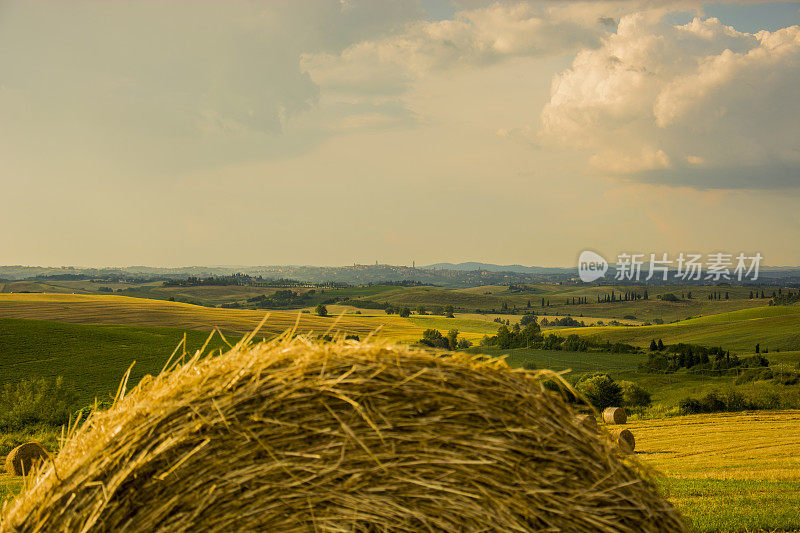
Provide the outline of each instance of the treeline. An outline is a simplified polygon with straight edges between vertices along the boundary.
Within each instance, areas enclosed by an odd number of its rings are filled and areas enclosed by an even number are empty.
[[[415,310],[418,315],[441,315],[447,318],[454,318],[454,306],[451,305],[439,306],[434,307],[429,310],[425,305],[418,305]],[[406,306],[398,306],[396,307],[388,304],[383,308],[387,314],[397,314],[402,317],[408,317],[411,313],[411,309]]]
[[[450,350],[463,350],[471,347],[472,343],[468,340],[463,338],[459,339],[459,331],[456,329],[449,330],[446,335],[435,329],[426,329],[423,333],[423,335],[419,342],[420,345],[428,347]]]
[[[703,398],[687,397],[679,402],[679,409],[680,415],[723,412],[735,412],[757,410],[765,410],[797,408],[798,404],[797,399],[790,396],[773,394],[764,391],[756,392],[748,397],[736,390],[732,389],[725,392],[718,392],[714,391],[707,393]]]
[[[253,276],[241,273],[224,276],[210,276],[202,278],[193,276],[182,279],[167,280],[162,283],[164,287],[220,286],[246,286],[269,287],[305,287],[328,288],[348,288],[352,286],[348,284],[340,282],[330,282],[316,283],[304,282],[293,279],[281,278],[277,279],[265,278],[261,276]]]
[[[560,319],[556,319],[548,320],[546,317],[542,319],[541,324],[542,327],[549,326],[555,326],[578,327],[586,327],[585,321],[579,321],[569,316],[565,316]]]
[[[440,286],[432,283],[431,283],[414,280],[404,279],[405,280],[400,280],[380,282],[375,283],[371,282],[366,284],[368,286],[373,286],[384,285],[388,286],[409,287],[419,287],[423,286],[434,287]]]
[[[610,293],[603,295],[597,294],[597,303],[607,303],[622,302],[642,300],[648,300],[649,298],[648,290],[645,290],[641,293],[634,291],[627,291],[617,294],[613,289]]]
[[[480,343],[485,346],[497,347],[502,349],[525,348],[548,350],[558,350],[580,352],[594,351],[616,353],[634,353],[639,352],[639,348],[623,343],[613,343],[609,341],[601,342],[580,337],[574,334],[564,337],[559,336],[555,334],[543,335],[540,326],[534,316],[533,319],[524,324],[520,322],[511,327],[504,325],[499,326],[496,336],[485,336]]]
[[[794,292],[790,290],[784,294],[782,289],[778,289],[777,294],[774,290],[772,297],[770,301],[770,305],[790,305],[795,303],[800,302],[800,292]],[[763,290],[762,292],[762,298],[763,296]]]
[[[709,347],[684,343],[667,346],[660,339],[651,341],[648,361],[639,365],[639,371],[650,373],[672,373],[683,368],[690,369],[695,372],[718,372],[738,368],[745,368],[766,367],[769,363],[765,357],[758,355],[744,358],[740,358],[721,347]]]
[[[287,289],[276,291],[268,296],[266,295],[261,295],[247,299],[247,302],[258,309],[272,309],[289,308],[308,305],[316,291],[313,289],[305,293],[300,293]]]
[[[710,300],[728,300],[730,299],[728,290],[724,292],[724,299],[722,292],[715,291],[710,293],[709,293],[707,297]]]

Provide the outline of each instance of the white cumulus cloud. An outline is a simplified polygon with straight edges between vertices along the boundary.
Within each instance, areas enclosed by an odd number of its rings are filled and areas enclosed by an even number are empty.
[[[590,163],[603,172],[644,180],[709,188],[763,188],[800,186],[800,101],[795,94],[800,83],[800,26],[751,34],[737,31],[714,18],[696,18],[687,25],[673,26],[642,13],[622,17],[616,33],[606,38],[601,47],[579,51],[570,68],[554,77],[550,99],[541,113],[542,126],[538,138],[541,144],[592,151]]]

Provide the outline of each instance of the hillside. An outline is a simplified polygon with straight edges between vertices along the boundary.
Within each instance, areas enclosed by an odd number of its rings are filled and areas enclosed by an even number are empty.
[[[45,320],[85,324],[105,324],[174,327],[183,329],[207,331],[215,326],[227,331],[243,333],[251,331],[263,318],[267,311],[224,309],[206,307],[182,303],[113,295],[15,294],[0,294],[0,317]],[[336,329],[365,337],[379,327],[383,327],[384,333],[396,339],[418,339],[420,329],[404,319],[385,315],[364,318],[353,316],[344,317],[336,324]],[[270,311],[270,317],[262,330],[267,333],[279,333],[293,327],[299,315],[298,331],[304,333],[311,331],[318,334],[324,333],[337,319],[332,317],[321,318],[311,314],[301,314],[297,311]]]
[[[187,333],[187,351],[191,353],[203,346],[209,335],[210,327],[206,332],[163,327],[146,327],[74,324],[48,321],[0,318],[0,384],[19,381],[26,378],[41,377],[53,378],[61,376],[76,388],[81,403],[87,405],[96,397],[101,401],[113,395],[127,369],[135,362],[131,372],[130,384],[134,384],[146,374],[156,374],[162,369],[169,356]],[[227,347],[216,334],[207,348],[211,350]],[[227,341],[235,342],[239,337],[229,336]]]
[[[613,342],[625,342],[644,347],[648,345],[652,339],[661,339],[668,344],[681,342],[720,346],[742,353],[753,353],[758,343],[761,349],[778,350],[800,350],[800,306],[759,307],[694,318],[670,324],[632,327],[595,327],[560,329],[559,335],[565,336],[573,333],[582,336],[590,336]]]

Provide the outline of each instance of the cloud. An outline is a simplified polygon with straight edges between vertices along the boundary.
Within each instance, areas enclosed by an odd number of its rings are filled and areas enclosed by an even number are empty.
[[[696,18],[687,25],[673,26],[642,13],[623,16],[616,33],[606,38],[600,48],[579,51],[570,68],[554,77],[550,99],[543,109],[538,140],[546,146],[591,151],[590,164],[603,173],[656,183],[688,185],[700,188],[771,188],[800,186],[800,151],[796,142],[800,135],[800,101],[795,94],[800,83],[800,27],[794,26],[772,32],[764,31],[754,34],[740,32],[714,18]]]
[[[327,0],[251,2],[127,2],[112,0],[105,2],[43,2],[4,5],[0,26],[0,93],[1,155],[41,151],[43,137],[53,144],[45,148],[52,157],[89,152],[101,153],[112,162],[124,161],[129,168],[145,166],[154,171],[174,171],[184,167],[225,164],[254,157],[271,157],[301,152],[326,134],[313,124],[303,124],[311,130],[295,135],[294,123],[317,106],[320,97],[319,88],[299,66],[302,52],[337,53],[358,40],[372,39],[421,16],[418,4],[399,0],[331,2]]]
[[[467,8],[457,12],[452,19],[432,21],[418,20],[407,23],[402,29],[379,38],[357,42],[336,53],[307,53],[302,56],[301,67],[326,95],[338,101],[351,103],[357,101],[376,104],[400,100],[412,84],[425,76],[443,76],[456,68],[481,68],[515,57],[550,57],[574,52],[583,47],[598,47],[609,30],[607,14],[616,15],[621,3],[515,3],[494,3],[488,6]]]

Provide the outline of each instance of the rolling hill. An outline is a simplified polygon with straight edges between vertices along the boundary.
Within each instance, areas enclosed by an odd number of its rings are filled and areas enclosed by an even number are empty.
[[[647,346],[651,339],[662,339],[667,345],[680,342],[719,346],[741,353],[753,353],[757,343],[762,349],[777,350],[800,350],[800,305],[789,306],[759,307],[733,311],[685,320],[671,324],[629,327],[594,327],[561,329],[558,333],[563,336],[574,334],[593,337],[614,342],[624,342],[640,346]]]

